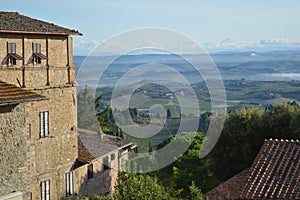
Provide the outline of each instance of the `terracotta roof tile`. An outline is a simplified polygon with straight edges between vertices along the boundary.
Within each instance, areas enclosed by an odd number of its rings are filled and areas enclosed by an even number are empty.
[[[96,132],[83,129],[78,129],[79,147],[79,161],[84,162],[82,163],[87,163],[108,153],[115,150],[120,149],[133,144],[133,143],[127,140],[125,140],[121,138],[108,135],[107,135],[103,133],[103,137],[102,139],[100,134]]]
[[[7,83],[2,81],[0,81],[0,105],[10,105],[27,102],[33,101],[46,100],[47,98],[41,95],[37,94],[33,92],[16,86],[12,84]]]
[[[256,199],[260,198],[267,199],[300,199],[300,189],[299,185],[300,179],[300,145],[299,141],[273,140],[267,140],[263,145],[258,155],[250,168],[251,172],[241,194],[241,198],[250,199]]]
[[[209,199],[210,200],[229,199],[239,199],[239,197],[241,194],[243,187],[243,186],[246,182],[249,174],[248,169],[246,169],[229,179],[225,182],[221,184],[209,192],[204,195],[204,197]]]
[[[57,25],[28,17],[20,14],[16,12],[0,12],[0,32],[28,32],[32,33],[49,34],[53,34],[74,35],[82,35],[82,34],[75,30],[68,29]]]
[[[249,169],[245,170],[212,190],[204,195],[211,200],[218,199],[273,199],[280,200],[278,199],[291,200],[300,199],[300,142],[297,140],[266,140],[263,145],[255,160]]]

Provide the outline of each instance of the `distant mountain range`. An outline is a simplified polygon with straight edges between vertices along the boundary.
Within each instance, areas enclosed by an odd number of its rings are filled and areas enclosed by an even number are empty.
[[[256,51],[238,52],[229,51],[211,54],[211,57],[219,69],[224,79],[231,80],[241,79],[258,80],[300,80],[300,50],[289,50],[285,51],[257,52]],[[122,56],[115,60],[105,72],[105,76],[108,83],[106,84],[112,84],[131,69],[137,66],[150,63],[160,63],[171,67],[185,76],[193,83],[201,81],[201,76],[199,79],[199,74],[194,73],[195,69],[188,63],[178,55],[162,54],[144,54],[142,55],[128,55]],[[84,69],[89,72],[86,79],[93,82],[96,84],[100,80],[95,80],[97,76],[95,76],[99,68],[103,67],[104,63],[111,59],[111,56],[88,57],[82,56],[74,56],[74,62],[77,67],[77,71],[81,68],[84,60],[85,60],[85,64]],[[192,59],[200,55],[185,55],[186,58]]]
[[[264,52],[275,51],[273,50],[279,51],[296,50],[300,50],[300,42],[292,42],[286,39],[267,39],[261,40],[257,42],[239,42],[229,38],[219,42],[215,42],[205,43],[203,46],[207,51],[213,53],[213,52],[228,51],[249,51]]]
[[[246,52],[250,51],[261,52],[280,51],[295,50],[300,50],[300,41],[292,41],[285,39],[265,39],[255,42],[240,42],[229,38],[218,42],[209,42],[200,44],[203,48],[205,50],[210,53],[215,53],[232,51],[237,52]],[[96,41],[77,40],[74,44],[74,55],[88,55],[94,48],[98,46],[102,42]],[[181,48],[193,50],[195,44],[186,43],[182,44],[177,44],[178,48]],[[104,52],[100,55],[111,55],[114,50],[105,49],[108,52]],[[122,47],[117,47],[120,48]]]

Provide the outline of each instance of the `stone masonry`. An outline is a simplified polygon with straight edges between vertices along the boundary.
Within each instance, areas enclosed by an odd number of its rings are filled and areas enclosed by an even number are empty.
[[[71,171],[78,156],[77,133],[77,112],[75,70],[72,58],[72,39],[67,29],[62,29],[62,33],[56,33],[54,28],[53,33],[40,31],[36,33],[33,32],[9,30],[2,30],[0,25],[0,80],[34,92],[47,98],[48,100],[30,102],[11,105],[0,105],[0,197],[18,191],[23,192],[23,199],[41,199],[41,181],[50,180],[50,198],[56,200],[66,195],[66,185],[65,174]],[[48,111],[49,115],[49,136],[40,138],[40,112]],[[16,64],[12,65],[7,62],[8,50],[8,43],[16,43],[16,55],[23,59],[16,59]],[[47,59],[41,59],[41,63],[37,64],[32,62],[33,52],[33,43],[39,43],[41,47],[41,53]],[[19,17],[18,13],[9,13],[1,12],[0,15],[4,16],[9,15]],[[32,24],[41,22],[32,20]],[[42,27],[48,25],[44,23]],[[75,34],[81,34],[76,31]],[[49,27],[54,25],[49,24]]]

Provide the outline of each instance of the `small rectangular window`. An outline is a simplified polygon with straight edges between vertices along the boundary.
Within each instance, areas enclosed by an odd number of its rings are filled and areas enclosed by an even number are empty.
[[[7,43],[7,53],[10,54],[16,54],[16,43]]]
[[[110,169],[109,164],[109,158],[107,155],[103,160],[103,169],[104,171]]]
[[[73,171],[69,172],[65,174],[66,182],[66,196],[68,196],[73,195],[74,191],[74,185],[73,176],[73,172],[71,172]]]
[[[32,60],[33,64],[41,64],[43,59],[47,59],[47,57],[41,53],[41,43],[35,42],[33,42],[32,45],[32,49],[33,53]]]
[[[40,112],[40,138],[48,137],[49,135],[49,112],[47,111],[43,111],[45,112]]]
[[[9,43],[8,41],[7,46],[7,64],[13,66],[15,66],[17,62],[17,60],[21,60],[23,58],[21,57],[20,56],[16,54],[16,43]]]
[[[93,164],[90,164],[88,167],[88,173],[87,171],[88,179],[94,178],[93,177]]]
[[[111,161],[115,160],[115,154],[111,154]]]
[[[50,200],[50,180],[45,180],[47,181],[43,181],[40,183],[41,191],[41,200]]]
[[[41,53],[41,43],[39,43],[33,42],[32,45],[34,55],[36,53]]]

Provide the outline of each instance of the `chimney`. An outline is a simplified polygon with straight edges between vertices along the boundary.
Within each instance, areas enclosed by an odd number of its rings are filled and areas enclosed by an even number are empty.
[[[103,139],[104,134],[102,130],[101,131],[101,127],[98,131],[98,135],[99,134],[101,139]]]

